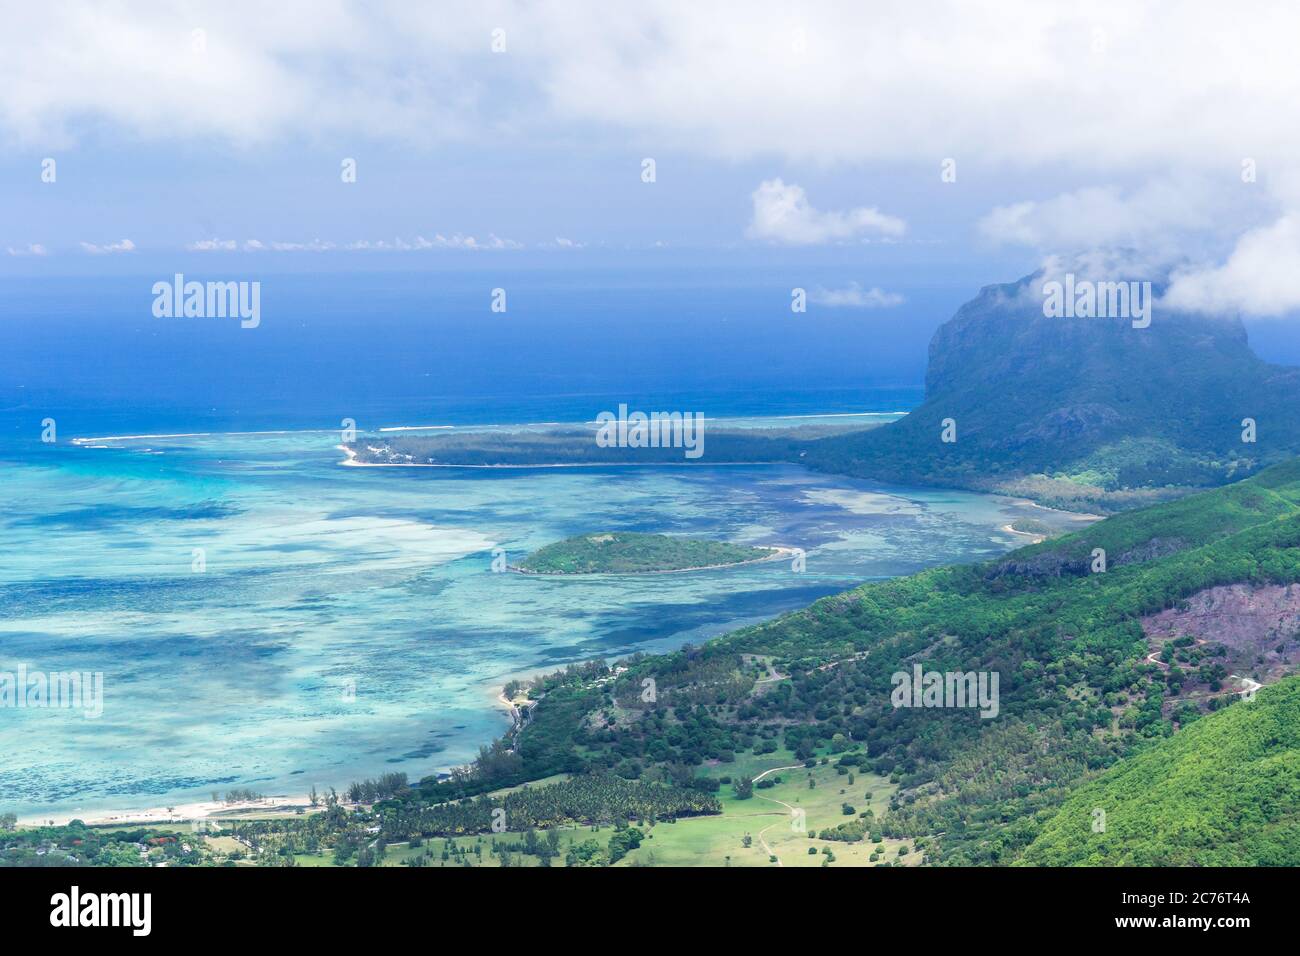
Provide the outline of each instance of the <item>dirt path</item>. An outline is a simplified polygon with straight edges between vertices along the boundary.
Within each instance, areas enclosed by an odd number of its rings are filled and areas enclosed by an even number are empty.
[[[787,679],[789,675],[780,674],[771,664],[767,664],[769,676],[764,678],[757,679],[754,683],[758,684],[779,681]]]
[[[1246,686],[1240,690],[1227,692],[1209,696],[1225,696],[1229,694],[1241,695],[1250,694],[1264,686],[1251,678],[1235,674],[1228,674],[1227,680],[1239,680]],[[1144,659],[1149,663],[1164,669],[1168,670],[1170,665],[1157,659],[1158,655],[1163,652],[1163,649],[1150,654]],[[1207,643],[1206,639],[1196,638],[1195,646],[1203,645]]]
[[[766,669],[766,676],[755,680],[756,685],[775,682],[788,679],[789,675],[782,674],[774,667],[771,656],[763,655],[747,655],[742,655],[742,661],[746,666],[757,664]]]
[[[775,859],[778,867],[783,867],[782,861],[765,839],[764,834],[773,827],[779,824],[773,823],[759,831],[757,835],[760,843],[770,859]],[[756,784],[761,779],[769,774],[783,770],[803,769],[803,764],[799,765],[771,768],[752,778],[751,782]],[[795,812],[796,808],[782,801],[755,794],[757,798],[780,805],[788,810],[792,817]]]
[[[1230,674],[1228,679],[1235,679],[1240,681],[1247,685],[1243,690],[1232,692],[1244,696],[1248,694],[1253,696],[1254,692],[1264,686],[1250,678],[1234,674]]]
[[[764,834],[773,827],[777,826],[779,823],[773,823],[758,832],[758,838],[764,849],[768,854],[770,859],[775,859],[778,867],[782,867],[784,865],[774,850],[765,840]],[[775,803],[787,809],[793,817],[796,808],[782,801],[762,796],[758,796],[758,798],[766,801]]]
[[[756,783],[768,774],[783,770],[804,769],[804,764],[788,766],[767,769],[752,779],[751,782]]]
[[[1156,659],[1164,651],[1163,646],[1161,649],[1153,652],[1146,657],[1147,662],[1167,670],[1170,665],[1166,663]],[[1193,646],[1200,646],[1207,643],[1206,639],[1196,638]]]
[[[870,651],[862,651],[854,654],[850,656],[821,665],[815,669],[821,672],[835,668],[843,664],[863,659],[869,655]]]

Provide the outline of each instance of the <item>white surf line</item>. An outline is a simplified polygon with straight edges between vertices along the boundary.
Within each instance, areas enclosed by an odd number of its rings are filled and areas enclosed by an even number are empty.
[[[77,437],[70,440],[74,444],[85,444],[91,442],[122,441],[148,439],[307,434],[324,434],[340,431],[334,428],[292,429],[145,434],[90,437]],[[378,427],[377,431],[382,433],[411,431],[489,428],[515,428],[548,427],[571,425],[599,425],[598,420],[571,422],[500,423],[457,425],[451,424],[410,426],[406,425]],[[867,412],[764,416],[760,415],[711,418],[705,417],[705,421],[719,422],[765,420],[790,420],[847,417],[874,417],[909,414],[901,411],[888,412]]]
[[[339,429],[327,428],[329,429],[298,429],[276,430],[220,432],[149,434],[72,438],[70,443],[79,445],[96,442],[203,437],[223,437],[306,434],[327,434],[339,431]]]
[[[77,445],[86,444],[92,442],[101,442],[154,439],[201,437],[210,437],[215,433],[176,433],[172,434],[153,434],[93,437],[87,438],[72,438],[71,443]]]
[[[258,800],[227,803],[223,801],[201,801],[146,808],[73,810],[62,815],[43,814],[39,817],[21,817],[18,822],[21,826],[44,826],[48,820],[55,820],[55,825],[64,826],[73,819],[80,819],[88,825],[96,826],[109,825],[185,823],[197,819],[216,818],[262,812],[281,814],[300,807],[310,807],[310,797],[305,794],[300,796],[286,795],[265,796]]]
[[[1036,544],[1046,540],[1046,536],[1038,533],[1021,531],[1014,528],[1012,524],[1007,524],[1002,526],[1000,530],[1010,534],[1027,536],[1036,539],[1031,543]]]
[[[421,431],[426,430],[450,430],[459,427],[471,428],[476,427],[499,427],[497,426],[460,426],[446,424],[442,425],[400,426],[389,426],[381,427],[377,430],[382,433],[387,432]]]
[[[540,422],[419,425],[380,426],[377,431],[383,433],[410,431],[463,429],[467,430],[586,426],[596,426],[602,423],[595,419],[570,422],[548,421]],[[909,411],[867,411],[847,413],[813,413],[789,415],[751,415],[716,417],[705,417],[703,421],[718,423],[731,422],[805,420],[830,418],[907,416]]]
[[[779,415],[765,416],[761,415],[737,417],[729,419],[717,419],[720,420],[761,420],[766,419],[775,420],[820,418],[890,416],[895,415],[905,416],[910,413],[906,411],[882,411],[880,412],[826,413],[819,414],[813,413],[794,415]]]
[[[730,462],[665,460],[661,461],[624,461],[534,464],[465,464],[406,462],[351,462],[356,467],[379,468],[412,468],[473,469],[554,469],[622,467],[730,467],[792,464],[788,461],[748,461]]]
[[[1084,512],[1076,512],[1068,510],[1051,507],[1020,496],[1016,496],[1016,501],[1029,506],[1066,515],[1071,516],[1077,519],[1085,519],[1091,521],[1097,521],[1104,520],[1108,516],[1095,514]]]

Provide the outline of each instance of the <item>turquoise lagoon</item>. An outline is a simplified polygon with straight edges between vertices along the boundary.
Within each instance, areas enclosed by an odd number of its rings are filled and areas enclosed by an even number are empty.
[[[0,708],[0,809],[28,817],[64,818],[97,810],[172,805],[238,786],[294,796],[388,771],[405,771],[413,780],[467,762],[508,724],[494,697],[505,678],[583,659],[673,648],[796,608],[854,584],[1003,552],[1027,540],[1002,528],[1024,514],[1067,528],[1080,519],[991,495],[883,486],[786,466],[463,469],[342,467],[337,433],[305,432],[133,438],[25,446],[0,463],[5,498],[0,555],[0,670],[103,672],[103,714],[95,719],[75,710]],[[805,549],[806,572],[796,573],[784,562],[686,574],[556,580],[491,571],[494,548],[513,560],[541,545],[579,532],[611,529],[686,533]]]

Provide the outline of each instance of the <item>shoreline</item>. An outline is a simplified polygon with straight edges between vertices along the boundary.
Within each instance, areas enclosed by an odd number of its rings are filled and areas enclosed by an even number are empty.
[[[1067,515],[1073,516],[1080,520],[1084,520],[1095,521],[1104,520],[1109,516],[1093,514],[1088,512],[1082,512],[1072,511],[1042,504],[1030,498],[1026,498],[1019,495],[1017,499],[1030,506],[1045,510]]]
[[[563,664],[530,668],[519,671],[510,671],[487,680],[481,686],[481,692],[495,705],[505,712],[511,723],[511,731],[519,727],[518,709],[514,703],[505,696],[505,687],[515,680],[525,685],[535,679],[563,669]]]
[[[77,818],[89,826],[185,825],[196,820],[267,816],[294,816],[313,812],[308,795],[277,794],[258,801],[231,803],[209,801],[196,801],[138,808],[110,808],[48,813],[37,812],[21,815],[17,824],[24,828],[46,826],[51,819],[59,826]],[[341,443],[333,446],[347,456],[338,464],[362,467],[504,468],[509,469],[607,467],[617,465],[629,467],[704,464],[742,465],[798,464],[794,462],[624,462],[535,465],[449,465],[409,463],[368,463],[355,461],[356,452]],[[510,728],[518,727],[518,707],[504,695],[504,685],[515,680],[525,682],[564,668],[566,663],[551,664],[504,672],[484,682],[480,691],[493,709],[498,709]],[[745,561],[719,565],[637,572],[598,572],[573,574],[524,571],[511,567],[516,573],[553,578],[586,578],[602,575],[637,576],[723,569],[778,560],[790,556],[796,549],[785,546],[763,546],[774,549],[771,554]],[[1045,506],[1022,496],[1010,499],[1022,505],[1069,515],[1080,521],[1100,520],[1106,517]],[[452,770],[455,766],[429,769],[428,776],[438,777]],[[1032,533],[1016,531],[1008,525],[1001,529],[1016,535],[1035,537]],[[281,431],[242,434],[287,434]],[[998,493],[972,492],[993,497]],[[613,667],[617,657],[607,660]],[[124,435],[112,439],[98,440],[124,440]]]
[[[19,816],[15,826],[22,829],[48,827],[53,820],[55,826],[66,826],[73,820],[79,820],[89,827],[120,826],[155,826],[173,824],[192,829],[196,821],[236,818],[286,817],[306,815],[324,809],[323,796],[318,807],[311,807],[309,794],[285,795],[267,795],[262,800],[227,803],[223,801],[196,801],[138,808],[108,808],[83,811],[68,811]],[[519,708],[504,694],[505,686],[515,680],[525,684],[536,678],[562,670],[567,664],[553,664],[505,672],[481,682],[479,693],[506,717],[511,732],[520,726]],[[441,769],[432,769],[426,776],[439,778],[457,769],[469,768],[470,764],[457,764]],[[340,800],[340,806],[351,808],[355,806]]]
[[[342,429],[335,427],[312,428],[198,431],[101,436],[77,436],[70,439],[70,443],[81,444],[92,442],[204,437],[223,437],[339,433]],[[395,425],[379,426],[373,430],[381,433],[396,432],[463,429],[467,430],[597,426],[599,422],[591,420],[574,422],[562,421],[473,423],[424,425]],[[730,415],[704,418],[706,422],[748,421],[755,420],[790,420],[836,418],[906,417],[908,410],[883,411],[805,413],[786,415]]]
[[[1011,523],[1002,526],[1000,530],[1011,534],[1027,536],[1035,539],[1032,544],[1040,543],[1047,540],[1047,536],[1032,532],[1021,531],[1014,528]]]
[[[461,464],[414,462],[370,462],[357,460],[357,452],[339,444],[336,448],[349,456],[337,464],[341,466],[365,468],[431,468],[454,469],[540,469],[677,466],[765,466],[798,463],[780,460],[767,461],[721,462],[698,460],[685,461],[623,462],[542,463],[530,464]]]
[[[308,794],[299,796],[277,795],[267,796],[261,800],[230,803],[222,801],[199,801],[136,809],[104,809],[81,812],[75,811],[49,815],[19,817],[17,827],[35,827],[48,826],[51,819],[58,826],[65,826],[72,820],[80,820],[88,826],[155,824],[177,823],[183,825],[203,820],[228,816],[273,815],[297,815],[300,807],[304,813],[313,811]]]

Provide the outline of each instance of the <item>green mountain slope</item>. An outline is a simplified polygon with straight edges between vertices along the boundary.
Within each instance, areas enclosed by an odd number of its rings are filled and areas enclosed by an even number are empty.
[[[1222,584],[1300,596],[1300,461],[1293,460],[1237,484],[1105,520],[1083,531],[990,561],[863,585],[780,618],[666,655],[635,656],[613,667],[598,659],[533,681],[515,713],[515,726],[467,768],[411,786],[357,785],[382,796],[367,816],[333,806],[320,815],[247,822],[264,846],[313,855],[323,845],[343,860],[368,856],[377,825],[383,846],[444,834],[490,834],[503,790],[533,781],[535,789],[503,800],[538,810],[524,824],[609,823],[618,839],[635,842],[632,828],[697,815],[733,814],[778,770],[786,777],[781,802],[799,806],[811,790],[842,814],[780,844],[790,855],[875,863],[948,865],[1043,863],[1298,863],[1300,678],[1277,675],[1300,664],[1300,634],[1269,633],[1268,646],[1222,670],[1234,636],[1175,638],[1153,652],[1144,619]],[[998,677],[996,699],[899,707],[894,676],[917,669]],[[516,831],[500,837],[508,851],[536,857],[537,835]],[[1245,679],[1275,681],[1251,702],[1239,701]],[[715,857],[750,848],[736,831],[735,842],[705,845]],[[1104,572],[1087,560],[1098,546],[1115,552]],[[1094,809],[1106,810],[1106,832],[1093,835]],[[783,822],[769,810],[755,813],[773,827]],[[629,849],[611,842],[606,863]],[[602,849],[588,839],[591,860]]]
[[[937,331],[930,345],[925,402],[904,419],[871,433],[827,438],[813,444],[805,459],[816,467],[886,480],[924,480],[939,484],[1004,489],[1070,505],[1115,509],[1157,499],[1166,486],[1212,486],[1250,475],[1263,466],[1300,454],[1300,369],[1269,365],[1252,352],[1239,319],[1168,312],[1156,304],[1149,328],[1133,328],[1130,319],[1044,317],[1037,275],[1013,283],[986,287]],[[1242,442],[1243,419],[1256,421],[1256,442]],[[941,441],[944,420],[955,420],[956,442]]]
[[[925,401],[900,421],[873,428],[708,429],[707,450],[699,459],[684,459],[681,449],[600,447],[591,428],[537,434],[504,432],[372,436],[352,448],[359,462],[393,464],[496,465],[636,463],[798,462],[824,471],[910,484],[921,483],[1022,495],[1058,507],[1114,512],[1174,498],[1191,489],[1223,485],[1300,454],[1300,369],[1271,365],[1253,354],[1239,318],[1171,312],[1155,302],[1149,327],[1134,328],[1129,318],[1062,318],[1043,315],[1040,273],[1015,282],[986,287],[934,333],[929,350]],[[945,424],[951,422],[955,441],[945,441]],[[1246,419],[1253,421],[1253,440],[1247,440]]]
[[[1300,677],[1291,677],[1257,692],[1254,701],[1243,701],[1195,723],[1171,739],[1123,761],[1074,794],[1048,822],[1024,854],[1024,863],[1043,865],[1300,865]],[[1094,820],[1102,820],[1097,811],[1104,811],[1104,832],[1094,832]]]
[[[820,600],[807,608],[675,653],[634,659],[615,671],[597,662],[538,682],[531,693],[541,702],[522,731],[485,754],[471,775],[448,784],[425,783],[425,797],[454,798],[559,772],[616,774],[625,778],[676,782],[770,754],[834,761],[847,772],[885,776],[899,788],[874,835],[924,841],[927,863],[1002,864],[1017,862],[1078,787],[1163,739],[1184,733],[1234,701],[1242,683],[1218,671],[1228,647],[1205,640],[1177,669],[1153,661],[1142,620],[1218,585],[1270,586],[1300,583],[1300,461],[1291,461],[1238,483],[1146,509],[1125,512],[1070,535],[979,564],[935,569],[901,579],[872,583]],[[928,671],[997,673],[1000,682],[998,715],[986,720],[971,708],[895,708],[890,675],[919,665]],[[1300,636],[1279,637],[1276,654],[1300,662]],[[1108,552],[1107,570],[1093,572],[1092,554],[1098,547]],[[1258,680],[1268,675],[1251,665],[1238,674]],[[1265,826],[1285,818],[1265,805]]]

